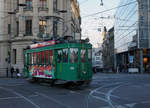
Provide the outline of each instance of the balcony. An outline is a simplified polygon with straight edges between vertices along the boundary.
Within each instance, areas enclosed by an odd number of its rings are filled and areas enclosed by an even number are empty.
[[[32,11],[33,9],[33,7],[26,7],[25,6],[24,11]]]
[[[39,32],[37,36],[38,38],[47,39],[51,37],[50,34],[47,33],[45,34],[41,32],[40,33]]]
[[[48,11],[49,8],[47,7],[40,7],[39,6],[38,11]]]

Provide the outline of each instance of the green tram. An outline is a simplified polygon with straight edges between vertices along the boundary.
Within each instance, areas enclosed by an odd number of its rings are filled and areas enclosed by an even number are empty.
[[[57,80],[61,80],[70,82],[74,82],[82,84],[87,83],[89,83],[92,79],[92,45],[88,43],[66,43],[56,44],[55,41],[47,41],[49,42],[45,42],[31,45],[30,48],[25,51],[24,55],[25,59],[24,68],[24,73],[26,77],[30,78],[35,81],[36,81],[39,79],[50,79],[52,82]]]

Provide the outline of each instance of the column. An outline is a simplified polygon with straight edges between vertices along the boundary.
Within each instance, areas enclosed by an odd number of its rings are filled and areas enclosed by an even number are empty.
[[[23,8],[25,7],[19,7],[19,15],[18,13],[19,19],[19,37],[23,37],[25,33],[25,22],[24,9]],[[19,4],[24,4],[25,1],[21,0],[19,0]]]
[[[38,0],[33,0],[33,14],[32,27],[33,36],[36,37],[37,37],[37,36],[39,32],[39,19],[38,10],[39,4],[38,6],[39,2]]]

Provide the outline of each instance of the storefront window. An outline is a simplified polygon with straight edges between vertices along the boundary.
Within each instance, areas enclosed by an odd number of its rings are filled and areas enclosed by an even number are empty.
[[[80,56],[81,54],[81,62],[84,62],[82,63],[86,62],[86,50],[84,49],[82,49],[81,52]]]
[[[62,55],[62,50],[58,50],[58,61],[60,64]]]
[[[68,62],[68,49],[63,49],[63,61],[64,63]]]
[[[78,62],[78,49],[76,48],[70,48],[70,63],[73,63]]]

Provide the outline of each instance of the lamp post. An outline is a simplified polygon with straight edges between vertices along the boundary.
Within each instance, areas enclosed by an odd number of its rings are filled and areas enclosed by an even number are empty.
[[[64,19],[62,17],[54,16],[45,16],[45,17],[47,20],[52,18],[53,22],[53,36],[55,39],[57,36],[56,32],[57,26],[58,21],[62,20],[63,26],[63,32],[64,32]],[[67,10],[57,10],[57,13],[67,13]],[[55,22],[56,24],[55,26],[54,24]],[[63,33],[63,34],[64,34],[64,33]]]
[[[101,0],[100,6],[101,6],[105,5],[103,4],[103,0]]]

